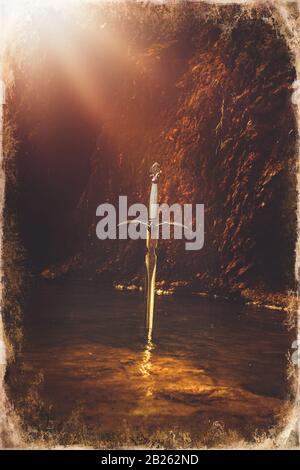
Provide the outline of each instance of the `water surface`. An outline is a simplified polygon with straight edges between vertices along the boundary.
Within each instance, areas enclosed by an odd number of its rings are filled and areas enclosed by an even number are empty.
[[[286,330],[284,313],[236,303],[192,297],[157,297],[153,342],[147,342],[144,335],[145,302],[142,295],[106,289],[91,283],[68,282],[59,284],[42,283],[35,286],[24,311],[24,345],[22,353],[11,374],[16,376],[12,389],[18,406],[33,406],[31,414],[41,412],[40,400],[46,408],[48,428],[61,426],[76,416],[77,423],[83,423],[103,433],[118,433],[125,426],[144,431],[169,430],[173,429],[194,434],[217,423],[248,437],[253,432],[266,430],[277,422],[287,402],[288,388],[286,374],[287,356],[294,334]]]

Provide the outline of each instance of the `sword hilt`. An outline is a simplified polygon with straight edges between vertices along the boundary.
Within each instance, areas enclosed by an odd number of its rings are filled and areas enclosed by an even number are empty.
[[[152,223],[156,220],[157,214],[158,191],[158,189],[157,185],[159,177],[161,173],[160,165],[156,162],[151,166],[150,171],[150,175],[152,183],[151,188],[149,203],[149,230],[151,227]]]
[[[161,172],[160,166],[158,162],[156,162],[151,166],[150,171],[150,175],[152,183],[157,183],[158,181],[158,179],[162,171]]]

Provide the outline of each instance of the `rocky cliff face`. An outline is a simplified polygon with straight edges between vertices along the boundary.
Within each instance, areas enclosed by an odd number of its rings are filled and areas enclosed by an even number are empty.
[[[147,202],[150,182],[148,172],[153,161],[160,162],[163,172],[160,184],[160,202],[201,203],[205,204],[205,244],[201,251],[185,251],[184,242],[178,240],[160,241],[158,251],[158,281],[162,287],[183,286],[194,290],[232,296],[246,295],[250,292],[283,292],[294,287],[294,252],[296,233],[296,205],[295,160],[296,125],[291,100],[291,87],[295,74],[288,48],[269,9],[245,10],[241,7],[177,6],[179,7],[132,6],[122,16],[120,5],[114,14],[108,13],[102,30],[118,31],[120,41],[113,49],[102,47],[106,40],[98,36],[97,56],[93,56],[103,112],[94,135],[95,141],[86,177],[73,199],[64,233],[72,248],[70,255],[43,270],[43,277],[50,278],[64,276],[87,277],[109,279],[116,283],[142,285],[144,273],[144,243],[139,241],[99,241],[96,237],[96,207],[103,202],[116,202],[119,195],[128,195],[129,202]],[[120,44],[125,36],[127,42],[120,53]],[[92,27],[99,32],[99,22]]]

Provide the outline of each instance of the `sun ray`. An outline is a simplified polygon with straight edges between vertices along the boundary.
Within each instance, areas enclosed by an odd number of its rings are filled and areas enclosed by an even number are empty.
[[[103,115],[112,112],[111,102],[113,98],[110,94],[112,88],[107,77],[110,66],[109,58],[114,58],[114,62],[124,71],[134,70],[137,64],[132,62],[132,57],[136,57],[138,53],[133,46],[128,44],[126,34],[122,34],[104,19],[97,17],[97,21],[89,13],[89,7],[104,0],[43,0],[43,2],[35,0],[0,0],[1,11],[2,35],[7,44],[17,42],[19,49],[27,49],[28,66],[34,68],[35,64],[39,59],[34,51],[38,43],[45,52],[49,52],[56,62],[56,66],[62,71],[84,106],[97,123]],[[101,63],[101,53],[94,67],[100,68],[100,77],[104,82],[104,87],[99,86],[99,73],[94,73],[90,69],[81,48],[86,42],[93,46],[90,50],[100,50],[108,63]],[[143,67],[142,60],[138,66]]]

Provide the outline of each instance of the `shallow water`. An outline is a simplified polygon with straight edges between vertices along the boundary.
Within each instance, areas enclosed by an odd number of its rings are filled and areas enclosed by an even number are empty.
[[[288,389],[286,374],[287,354],[293,339],[293,332],[288,332],[284,324],[285,313],[223,301],[202,299],[195,297],[156,297],[153,343],[147,343],[144,334],[145,301],[140,294],[106,290],[91,283],[38,283],[29,299],[25,311],[23,351],[11,373],[13,377],[12,393],[18,406],[32,408],[31,414],[40,413],[39,399],[46,407],[48,426],[60,426],[76,416],[77,422],[92,426],[101,432],[118,433],[123,426],[131,426],[148,431],[175,429],[195,433],[217,422],[245,436],[256,430],[262,431],[277,423],[287,401]]]

